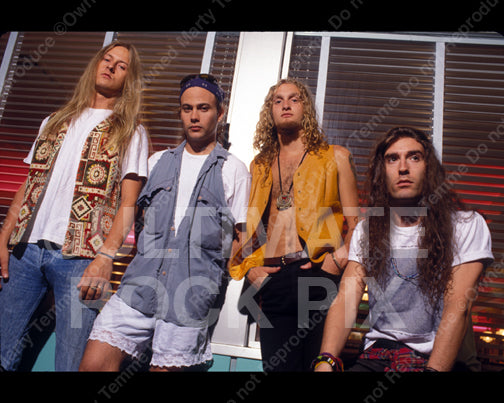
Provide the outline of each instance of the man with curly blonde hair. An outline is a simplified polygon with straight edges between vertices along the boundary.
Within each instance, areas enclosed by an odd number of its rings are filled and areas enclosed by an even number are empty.
[[[255,299],[261,306],[259,316],[252,314],[259,321],[262,358],[265,371],[305,371],[309,369],[313,351],[320,347],[325,311],[336,291],[339,278],[347,263],[348,245],[358,217],[358,198],[355,171],[350,151],[340,146],[329,145],[317,121],[314,103],[308,88],[301,82],[290,78],[281,80],[270,89],[261,111],[253,145],[260,151],[251,165],[252,183],[247,222],[247,241],[235,257],[231,275],[236,279],[246,278],[246,285],[251,284]],[[244,293],[239,305],[256,306],[248,291]],[[342,234],[345,217],[348,229],[344,239]]]

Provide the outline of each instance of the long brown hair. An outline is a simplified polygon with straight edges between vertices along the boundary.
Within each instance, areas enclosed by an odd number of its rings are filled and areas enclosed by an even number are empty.
[[[293,78],[287,78],[281,80],[270,88],[260,112],[260,118],[257,124],[253,144],[255,149],[259,151],[255,161],[260,164],[265,164],[266,176],[268,175],[271,164],[281,148],[280,147],[277,130],[274,123],[272,113],[273,96],[278,88],[284,84],[292,84],[296,85],[300,93],[300,98],[303,104],[303,111],[302,128],[304,132],[303,140],[307,151],[312,152],[316,152],[320,149],[327,149],[328,145],[323,131],[317,122],[315,105],[310,91],[306,85],[300,81]]]
[[[408,127],[397,127],[388,131],[377,143],[371,156],[366,186],[368,191],[368,207],[384,207],[384,216],[369,216],[369,245],[367,250],[365,237],[360,240],[368,252],[364,261],[368,274],[376,279],[381,286],[385,285],[388,279],[389,272],[387,268],[390,255],[390,199],[386,184],[384,155],[387,149],[398,140],[405,137],[412,138],[424,146],[426,169],[421,198],[417,206],[427,208],[427,215],[419,217],[425,234],[419,238],[419,249],[427,250],[427,257],[418,256],[417,260],[418,274],[418,286],[427,299],[434,310],[438,310],[445,292],[449,289],[452,278],[451,271],[454,254],[454,215],[457,210],[467,210],[446,179],[445,170],[436,156],[434,148],[428,136],[422,131]],[[428,197],[431,195],[439,195],[439,197]]]
[[[95,85],[97,64],[103,59],[105,54],[115,47],[120,46],[129,50],[129,56],[128,71],[122,91],[113,108],[113,129],[107,143],[108,148],[117,147],[119,154],[122,158],[137,127],[140,122],[142,99],[141,64],[139,54],[132,44],[116,41],[101,49],[91,60],[76,85],[72,98],[50,118],[42,135],[53,139],[63,124],[79,116],[84,110],[92,105],[95,93]]]

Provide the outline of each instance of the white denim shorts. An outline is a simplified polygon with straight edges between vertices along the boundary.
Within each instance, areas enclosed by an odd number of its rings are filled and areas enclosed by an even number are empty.
[[[152,339],[152,358],[150,364],[154,366],[165,367],[189,367],[202,364],[212,359],[208,328],[196,328],[179,326],[154,317],[149,317],[126,304],[118,295],[114,294],[106,304],[96,319],[92,330],[89,339],[101,341],[118,348],[135,358],[142,360],[143,354],[149,347]]]

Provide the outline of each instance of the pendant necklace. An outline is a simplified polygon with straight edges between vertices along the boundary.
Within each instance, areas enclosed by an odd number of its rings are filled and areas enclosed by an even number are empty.
[[[290,193],[293,187],[293,179],[288,190],[285,194],[283,193],[282,184],[281,172],[280,165],[279,152],[277,158],[280,190],[280,194],[277,199],[276,205],[278,210],[282,211],[292,207],[293,198]],[[298,165],[298,167],[301,165],[308,151],[305,151],[301,160]]]

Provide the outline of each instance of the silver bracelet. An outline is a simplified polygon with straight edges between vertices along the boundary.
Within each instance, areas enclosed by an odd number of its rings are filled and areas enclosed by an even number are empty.
[[[343,270],[339,264],[334,256],[334,253],[330,253],[331,257],[332,257],[333,261],[339,270],[341,271]]]
[[[111,259],[114,260],[115,257],[111,255],[105,253],[101,251],[98,251],[97,254],[102,255]]]

